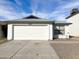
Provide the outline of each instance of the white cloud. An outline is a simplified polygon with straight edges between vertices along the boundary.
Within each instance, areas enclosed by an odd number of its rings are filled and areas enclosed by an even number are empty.
[[[48,15],[50,14],[38,12],[36,13],[34,13],[32,14],[38,17],[48,19]]]
[[[58,20],[63,19],[64,21],[66,16],[67,17],[71,10],[71,9],[75,8],[79,8],[79,0],[74,2],[73,2],[65,4],[64,6],[64,4],[59,6],[60,7],[57,7],[55,11],[54,11],[50,14],[49,18],[52,18],[50,17],[57,19]]]
[[[65,20],[65,17],[67,17],[67,15],[70,13],[70,11],[73,8],[79,7],[79,0],[75,0],[75,1],[69,0],[69,1],[65,1],[65,0],[39,0],[39,1],[38,0],[32,0],[33,1],[32,8],[33,9],[33,14],[37,15],[37,16],[43,17],[43,18],[51,19],[52,18],[52,19],[56,19],[56,20]],[[41,9],[38,8],[38,5],[40,3],[44,5],[44,8],[42,9],[42,12],[40,11]],[[51,11],[51,13],[48,13],[49,10],[49,6],[51,6],[52,9],[54,7],[55,9],[54,11]],[[54,7],[52,4],[55,2],[57,3],[59,3],[59,6],[58,7]],[[48,9],[45,9],[45,7],[47,8],[48,7]],[[51,4],[48,6],[48,4]],[[39,10],[39,11],[38,11]]]
[[[24,0],[14,0],[18,6],[22,6],[22,1]]]
[[[31,3],[32,6],[30,8],[32,9],[33,13],[32,14],[40,17],[41,18],[51,19],[54,20],[52,19],[61,20],[65,20],[65,17],[67,17],[67,15],[70,11],[72,8],[79,7],[79,0],[72,0],[74,1],[70,0],[73,2],[69,2],[64,0],[32,0]],[[0,0],[0,16],[6,19],[10,19],[19,18],[25,17],[30,14],[26,14],[23,10],[22,8],[21,10],[22,5],[22,1],[24,0],[15,0],[16,4],[16,5],[12,2],[8,0]],[[45,7],[43,8],[42,9],[43,12],[40,11],[41,9],[40,10],[38,6],[39,4],[40,3]],[[53,2],[59,3],[59,6],[57,7],[55,7],[51,4],[53,4]],[[49,5],[52,9],[54,7],[55,10],[54,11],[50,10],[52,12],[50,13],[48,12],[50,8],[49,9]],[[17,12],[16,10],[17,9],[21,12]]]
[[[44,13],[49,13],[50,12],[55,8],[57,7],[54,7],[56,3],[56,5],[59,4],[57,5],[62,5],[68,2],[64,1],[65,0],[32,0],[32,6],[33,12],[38,12],[38,10]],[[40,7],[40,9],[38,8]],[[41,5],[42,6],[40,6],[40,5]]]
[[[0,19],[1,20],[8,20],[21,18],[26,16],[29,15],[22,11],[24,10],[19,11],[21,12],[17,12],[15,8],[17,8],[19,7],[15,5],[11,2],[6,0],[0,0],[0,16],[4,18],[5,19]]]

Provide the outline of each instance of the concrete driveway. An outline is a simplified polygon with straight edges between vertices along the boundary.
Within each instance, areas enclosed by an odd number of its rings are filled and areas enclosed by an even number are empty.
[[[59,58],[54,50],[50,45],[48,41],[18,41],[20,40],[16,41],[18,40],[14,40],[9,42],[8,42],[0,45],[0,59],[59,59]]]

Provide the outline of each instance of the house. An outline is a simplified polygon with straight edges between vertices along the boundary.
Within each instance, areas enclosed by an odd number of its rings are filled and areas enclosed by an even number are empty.
[[[5,35],[8,40],[13,40],[11,39],[16,40],[53,40],[55,38],[69,38],[69,35],[66,33],[69,31],[65,31],[65,27],[68,27],[69,24],[71,24],[63,21],[55,21],[44,19],[31,15],[22,19],[13,20],[1,21],[0,24],[5,24],[3,25],[7,27],[5,29],[7,30],[2,31],[7,35]]]
[[[67,18],[66,16],[67,22],[71,22],[73,24],[69,25],[68,30],[71,38],[72,37],[79,37],[79,26],[78,28],[79,24],[79,10],[76,8],[72,9],[72,10],[69,16]]]

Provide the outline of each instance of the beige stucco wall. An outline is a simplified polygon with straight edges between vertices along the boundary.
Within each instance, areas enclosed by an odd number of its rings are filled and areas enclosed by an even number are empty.
[[[72,36],[79,36],[79,14],[78,14],[76,15],[75,15],[68,19],[67,21],[72,23],[73,24],[69,25],[68,31],[69,29],[69,34]]]

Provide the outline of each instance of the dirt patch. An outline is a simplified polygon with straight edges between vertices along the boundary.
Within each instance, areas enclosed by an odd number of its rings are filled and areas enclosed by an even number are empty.
[[[0,39],[0,44],[7,42],[7,39],[3,39],[5,38],[1,39],[3,38]]]

